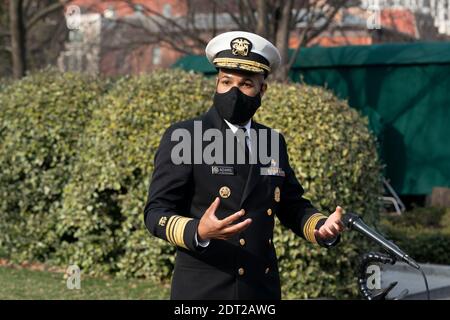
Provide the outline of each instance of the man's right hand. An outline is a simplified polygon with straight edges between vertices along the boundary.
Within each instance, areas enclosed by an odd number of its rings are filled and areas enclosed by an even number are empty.
[[[245,214],[244,210],[242,209],[235,213],[230,215],[224,219],[220,220],[216,217],[215,213],[220,203],[220,198],[216,196],[216,198],[205,212],[199,223],[197,231],[198,239],[200,241],[206,241],[210,239],[220,239],[224,240],[228,239],[237,233],[241,232],[247,228],[250,224],[253,221],[249,218],[237,224],[232,224]]]

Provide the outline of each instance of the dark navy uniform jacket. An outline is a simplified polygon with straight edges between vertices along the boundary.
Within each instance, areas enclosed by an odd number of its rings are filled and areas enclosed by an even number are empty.
[[[273,163],[263,164],[259,162],[255,164],[174,164],[171,158],[172,148],[180,141],[171,141],[172,134],[177,128],[190,133],[194,140],[194,121],[201,121],[203,131],[212,128],[218,129],[224,134],[229,127],[219,115],[213,106],[208,112],[197,118],[173,124],[164,134],[155,156],[154,168],[144,212],[145,223],[150,233],[175,245],[177,250],[171,290],[171,299],[281,299],[279,274],[275,249],[272,241],[275,216],[296,234],[311,242],[324,246],[330,246],[314,238],[314,230],[319,228],[327,219],[308,200],[302,197],[304,190],[297,180],[289,163],[285,141],[280,133],[279,152],[279,161],[276,165],[283,174],[261,175],[261,168],[270,167]],[[253,220],[248,228],[228,240],[212,239],[206,248],[197,245],[196,232],[201,217],[217,196],[221,201],[216,214],[219,220],[245,208],[245,214],[239,221],[249,218]],[[252,120],[252,129],[271,129]],[[247,178],[243,177],[243,171],[248,173]]]

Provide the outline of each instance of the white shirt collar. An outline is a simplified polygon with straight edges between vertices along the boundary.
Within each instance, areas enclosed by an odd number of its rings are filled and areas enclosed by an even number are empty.
[[[248,137],[246,143],[247,141],[248,150],[249,148],[250,153],[252,152],[251,141],[250,129],[252,120],[250,119],[243,127],[245,127],[246,131],[246,136]],[[224,119],[224,120],[228,126],[229,126],[233,133],[234,134],[236,134],[236,132],[239,128],[243,128],[241,127],[243,126],[238,126],[231,123]]]
[[[240,126],[235,125],[224,119],[224,120],[232,131],[233,133],[234,135],[238,129],[242,127]],[[251,126],[251,120],[252,122],[251,118],[243,127],[245,127],[247,131],[246,131],[248,136],[249,134],[249,130]]]

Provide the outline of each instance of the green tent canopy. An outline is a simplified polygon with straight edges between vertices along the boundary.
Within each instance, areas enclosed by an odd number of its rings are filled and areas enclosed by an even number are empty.
[[[385,175],[399,194],[406,195],[419,195],[431,193],[432,188],[436,186],[450,187],[450,42],[434,43],[385,44],[366,46],[318,47],[302,48],[290,71],[292,81],[327,87],[342,99],[347,99],[350,106],[358,110],[369,118],[370,127],[378,137],[380,144],[380,154],[386,165]],[[217,72],[204,56],[186,56],[175,62],[174,67],[191,70],[213,76]]]
[[[184,70],[193,71],[201,73],[208,75],[216,74],[217,72],[216,68],[207,60],[206,56],[200,55],[188,55],[182,57],[175,62],[172,67],[175,68],[179,68]]]

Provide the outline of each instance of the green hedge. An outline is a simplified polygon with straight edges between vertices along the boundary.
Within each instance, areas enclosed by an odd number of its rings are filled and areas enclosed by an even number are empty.
[[[271,84],[262,108],[257,114],[257,120],[281,131],[286,138],[290,160],[296,175],[307,192],[306,197],[310,198],[317,207],[327,213],[332,213],[339,204],[347,211],[352,211],[363,215],[368,223],[376,222],[380,210],[378,197],[382,193],[380,175],[381,168],[376,151],[376,142],[368,130],[367,119],[363,118],[344,101],[338,99],[330,92],[322,88],[303,85],[293,85]],[[351,277],[357,268],[358,256],[359,252],[353,234],[344,234],[342,240],[345,244],[329,250],[309,245],[284,228],[277,228],[274,241],[279,258],[279,264],[285,298],[347,297],[356,295],[356,278]],[[367,244],[358,239],[360,249],[366,248]]]
[[[2,208],[8,218],[6,233],[0,236],[11,257],[33,259],[39,258],[58,265],[77,264],[88,274],[113,273],[122,277],[148,277],[163,281],[169,281],[174,261],[174,247],[150,235],[143,224],[143,210],[153,166],[153,158],[162,133],[173,122],[190,118],[207,110],[212,100],[214,81],[198,75],[172,70],[156,72],[142,77],[125,77],[113,83],[108,82],[102,86],[93,80],[83,82],[84,77],[73,75],[38,74],[8,87],[0,96],[0,100],[9,112],[2,112],[2,126],[8,128],[6,148],[2,143],[0,161],[9,160],[1,169],[15,166],[14,172],[2,177],[0,200],[10,205]],[[309,198],[325,213],[331,213],[337,205],[362,214],[370,221],[376,220],[380,210],[377,198],[381,192],[380,166],[376,153],[376,143],[367,128],[367,120],[324,89],[301,85],[270,84],[256,120],[280,130],[286,138],[293,167]],[[343,236],[343,245],[328,251],[309,244],[277,224],[275,242],[279,258],[284,298],[347,297],[356,295],[356,281],[352,276],[355,271],[358,251],[350,233]],[[20,140],[23,147],[16,150],[12,147]],[[21,231],[20,243],[12,239]],[[15,182],[17,187],[6,187],[9,182]],[[13,203],[23,203],[19,209]],[[45,159],[52,159],[50,167]]]
[[[63,188],[71,174],[71,167],[77,155],[76,143],[94,109],[98,107],[98,98],[102,95],[103,87],[101,82],[92,78],[70,73],[62,74],[49,70],[31,75],[3,88],[0,93],[0,220],[0,245],[16,260],[47,259],[52,252],[56,250],[61,240],[56,235],[57,217],[60,212]]]
[[[9,78],[0,78],[0,93],[5,90],[8,85],[12,82]]]
[[[171,271],[175,252],[172,247],[150,236],[143,223],[143,210],[146,200],[149,179],[153,166],[153,158],[164,130],[171,123],[198,115],[208,107],[211,92],[204,89],[210,87],[210,83],[204,78],[197,75],[175,72],[160,72],[144,77],[123,78],[104,98],[101,107],[94,113],[92,120],[79,143],[80,157],[74,169],[71,180],[65,188],[65,198],[60,225],[62,234],[70,235],[76,242],[63,242],[64,254],[61,261],[72,259],[91,274],[106,271],[118,271],[121,276],[149,276],[167,280]]]
[[[417,261],[423,263],[450,264],[450,209],[427,207],[425,208],[416,208],[412,211],[403,213],[402,216],[385,217],[381,220],[380,229],[401,248]]]

